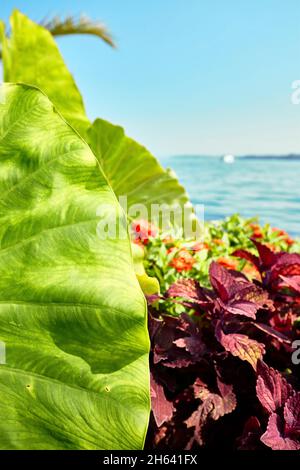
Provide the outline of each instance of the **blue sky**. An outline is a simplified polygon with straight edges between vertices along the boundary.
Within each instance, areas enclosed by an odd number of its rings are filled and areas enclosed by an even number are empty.
[[[1,17],[7,19],[11,10],[16,7],[37,21],[49,14],[85,13],[104,22],[112,32],[118,44],[118,50],[114,51],[94,37],[68,37],[59,39],[59,46],[83,94],[90,118],[102,117],[124,126],[128,134],[143,143],[158,156],[177,154],[276,153],[300,152],[300,106],[291,105],[292,82],[300,78],[300,0],[161,0],[49,0],[39,1],[7,0],[1,4]]]

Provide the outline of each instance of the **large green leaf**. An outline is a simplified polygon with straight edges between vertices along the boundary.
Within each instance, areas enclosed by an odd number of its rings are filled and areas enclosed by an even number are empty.
[[[73,79],[62,58],[55,42],[49,31],[36,24],[18,11],[14,11],[11,20],[11,38],[6,38],[3,27],[2,36],[4,75],[5,81],[33,84],[43,90],[69,123],[75,127],[83,137],[88,140],[106,175],[116,196],[128,196],[128,207],[137,204],[145,204],[148,212],[152,204],[166,204],[173,207],[182,206],[188,202],[188,197],[184,189],[172,173],[163,169],[154,156],[142,146],[133,140],[125,136],[123,129],[100,119],[96,120],[87,135],[87,130],[90,125],[85,113],[82,99]]]
[[[140,204],[146,207],[149,220],[152,206],[156,204],[160,205],[164,204],[171,208],[181,207],[188,203],[188,197],[185,191],[171,171],[166,171],[146,148],[125,135],[123,128],[112,124],[102,119],[97,119],[87,132],[87,140],[93,151],[97,157],[111,186],[118,197],[126,196],[128,209]],[[159,218],[154,215],[151,220],[158,223]],[[192,211],[189,217],[193,217]]]
[[[43,27],[35,23],[17,10],[15,10],[10,18],[11,28],[11,38],[5,36],[5,28],[3,24],[1,28],[2,52],[4,71],[4,81],[11,82],[21,82],[33,85],[38,87],[44,91],[68,122],[74,126],[80,133],[84,134],[85,130],[89,125],[89,121],[86,115],[82,98],[80,93],[71,74],[66,66],[53,37],[49,31]]]
[[[145,301],[135,276],[128,237],[121,239],[100,237],[96,231],[99,222],[109,221],[113,214],[122,215],[120,208],[90,149],[56,111],[46,96],[36,89],[26,85],[4,85],[0,90],[0,340],[6,343],[6,364],[0,366],[0,449],[137,449],[142,447],[147,426],[149,410],[149,382],[148,360],[149,342],[147,333]]]

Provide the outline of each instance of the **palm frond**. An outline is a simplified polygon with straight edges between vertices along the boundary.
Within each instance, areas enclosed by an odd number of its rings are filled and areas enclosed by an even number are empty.
[[[115,48],[116,46],[111,34],[103,24],[97,21],[93,21],[88,17],[82,14],[79,18],[68,16],[64,18],[61,18],[58,16],[48,19],[43,20],[40,24],[44,27],[50,31],[53,36],[57,36],[79,34],[84,34],[97,36],[111,46]]]

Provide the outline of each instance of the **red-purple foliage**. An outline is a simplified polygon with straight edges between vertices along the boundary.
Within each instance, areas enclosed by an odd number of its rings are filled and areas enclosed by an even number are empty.
[[[283,378],[279,372],[261,363],[258,369],[258,375],[256,388],[258,397],[262,405],[270,416],[268,422],[266,431],[261,437],[261,441],[267,446],[275,450],[300,450],[300,393],[295,391],[289,383]]]
[[[288,253],[284,252],[274,253],[266,246],[254,240],[252,240],[258,250],[259,258],[244,250],[238,250],[233,253],[233,255],[247,260],[253,263],[261,275],[263,285],[265,289],[274,294],[279,298],[282,297],[291,296],[290,300],[294,300],[296,303],[300,303],[300,255],[295,253]]]
[[[150,302],[149,308],[149,329],[152,343],[151,364],[152,375],[151,379],[152,415],[146,444],[147,448],[194,449],[198,447],[236,449],[300,449],[300,393],[299,366],[292,363],[292,341],[300,336],[293,322],[299,317],[300,295],[300,254],[274,253],[260,243],[254,241],[260,257],[240,251],[235,254],[253,262],[261,274],[262,282],[251,282],[241,273],[226,269],[213,261],[210,267],[210,277],[211,289],[204,288],[193,279],[181,279],[169,288],[166,297],[185,307],[185,313],[178,317],[160,316]]]

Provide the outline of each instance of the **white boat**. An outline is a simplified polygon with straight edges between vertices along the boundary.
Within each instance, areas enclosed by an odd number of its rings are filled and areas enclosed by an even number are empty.
[[[223,159],[224,163],[231,164],[233,164],[235,162],[235,158],[234,155],[230,154],[226,154],[228,155],[224,155]]]

